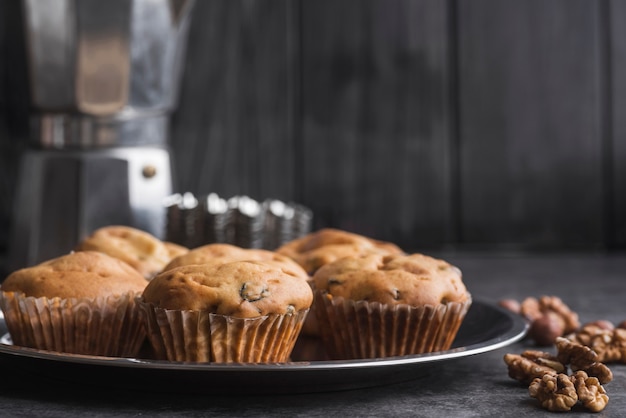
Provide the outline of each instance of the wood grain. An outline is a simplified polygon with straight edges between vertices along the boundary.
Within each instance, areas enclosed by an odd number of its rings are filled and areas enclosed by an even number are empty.
[[[3,0],[0,4],[0,253],[5,252],[8,245],[17,175],[21,152],[25,149],[28,138],[28,100],[27,77],[25,62],[25,56],[19,16],[20,10],[18,2],[12,1],[4,2]]]
[[[600,19],[598,2],[560,0],[554,1],[477,0],[459,3],[458,19],[459,37],[460,169],[461,173],[462,243],[508,246],[515,248],[593,247],[603,245],[604,212],[602,114],[604,93],[601,89]]]
[[[172,147],[178,175],[177,184],[180,190],[202,194],[216,192],[227,197],[239,194],[246,194],[258,199],[269,197],[280,199],[291,199],[295,188],[294,177],[294,94],[298,80],[296,71],[297,46],[294,17],[297,11],[290,0],[220,0],[197,2],[193,17],[186,65],[182,83],[180,103],[172,123]]]
[[[610,141],[605,141],[606,174],[604,187],[610,198],[610,206],[608,210],[606,226],[607,234],[607,243],[610,248],[626,248],[626,163],[626,117],[626,55],[626,2],[611,0],[608,4],[607,14],[609,15],[605,48],[608,56],[606,89],[610,94],[607,110],[606,129]]]
[[[448,23],[445,2],[425,0],[415,1],[370,1],[367,8],[358,0],[337,2],[327,0],[303,3],[302,42],[302,148],[303,155],[301,197],[304,203],[313,207],[319,226],[334,226],[396,242],[405,247],[435,246],[452,240],[450,197],[450,142],[448,90]]]

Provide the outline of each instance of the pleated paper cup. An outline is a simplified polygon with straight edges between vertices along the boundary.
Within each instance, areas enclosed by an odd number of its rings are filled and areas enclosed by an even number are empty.
[[[144,320],[149,340],[157,359],[185,362],[234,363],[271,363],[288,361],[307,314],[308,310],[283,315],[271,314],[255,318],[239,318],[212,313],[208,311],[174,310],[163,309],[139,300],[139,304]]]
[[[464,302],[414,307],[407,305],[389,305],[373,302],[348,300],[341,297],[334,297],[324,292],[316,291],[314,303],[322,339],[330,358],[340,360],[355,359],[378,358],[435,352],[449,349],[467,312],[471,305],[471,297]]]
[[[312,304],[304,322],[301,333],[304,335],[312,337],[319,337],[320,333],[317,315],[315,312],[315,304]],[[314,295],[315,292],[315,285],[314,280],[310,279],[306,281],[310,286]]]
[[[119,296],[115,295],[93,299],[64,299],[60,298],[30,297],[18,292],[0,292],[0,307],[4,314],[6,324],[14,344],[20,346],[65,353],[117,357],[135,357],[145,339],[145,331],[135,302],[136,294],[130,293]]]

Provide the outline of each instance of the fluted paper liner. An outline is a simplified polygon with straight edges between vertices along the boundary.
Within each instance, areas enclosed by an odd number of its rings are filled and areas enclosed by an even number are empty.
[[[315,337],[319,337],[320,335],[319,326],[316,313],[315,312],[315,304],[313,303],[310,308],[307,316],[304,322],[301,333],[304,335]],[[315,292],[315,282],[310,278],[307,282],[311,288],[313,295]]]
[[[169,310],[156,307],[139,299],[139,304],[146,326],[149,340],[158,359],[189,362],[234,363],[270,363],[287,361],[295,344],[308,310],[286,315],[272,314],[255,318],[239,318],[211,313],[207,311]]]
[[[407,305],[387,305],[376,302],[358,301],[347,300],[341,297],[333,297],[324,292],[316,291],[315,296],[315,307],[322,339],[328,354],[333,359],[350,359],[377,358],[434,352],[449,349],[471,304],[471,298],[462,303],[452,303],[414,307]]]
[[[135,357],[145,339],[145,331],[135,303],[136,294],[132,293],[91,299],[34,298],[17,292],[0,292],[0,307],[4,314],[6,324],[14,344],[20,346],[65,353],[121,357]]]

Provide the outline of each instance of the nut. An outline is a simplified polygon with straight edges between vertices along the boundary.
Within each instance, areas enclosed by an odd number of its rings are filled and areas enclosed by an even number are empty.
[[[540,378],[535,378],[528,388],[530,396],[539,400],[543,408],[552,411],[569,411],[578,401],[578,396],[574,384],[566,374],[560,373],[556,375],[547,374]]]
[[[529,327],[528,334],[535,342],[537,344],[541,346],[548,346],[554,344],[556,338],[562,336],[565,330],[565,323],[559,315],[550,311],[544,314],[533,321]]]
[[[619,327],[612,329],[608,329],[602,328],[595,323],[591,323],[584,326],[576,332],[567,335],[567,339],[592,348],[598,355],[598,361],[606,363],[621,363],[626,364],[626,329]]]
[[[514,379],[526,384],[528,384],[536,378],[540,378],[547,374],[551,374],[555,375],[565,371],[565,366],[559,362],[557,358],[548,353],[532,350],[523,352],[521,355],[509,354],[505,354],[504,360],[508,367],[509,376]]]
[[[513,299],[503,299],[499,301],[499,306],[512,312],[516,314],[520,314],[521,305],[520,304],[517,300]]]
[[[593,412],[598,412],[603,410],[606,406],[608,404],[609,398],[605,390],[598,380],[597,378],[588,376],[584,371],[577,371],[571,378],[577,393],[578,398],[583,404],[583,406]]]
[[[578,314],[571,310],[559,297],[553,296],[542,296],[539,301],[540,308],[542,312],[547,312],[552,311],[559,315],[563,320],[565,324],[565,333],[569,333],[573,332],[580,327],[580,324]]]
[[[525,317],[528,321],[532,322],[541,316],[542,314],[538,299],[534,297],[528,297],[521,302],[520,307],[520,314]]]
[[[579,400],[584,407],[593,412],[598,412],[603,410],[608,403],[609,398],[605,390],[597,378],[588,376],[584,371],[579,371],[571,376],[561,373],[556,375],[548,374],[540,378],[536,378],[529,386],[529,392],[530,396],[539,400],[542,407],[550,411],[569,411]]]
[[[557,337],[555,342],[557,350],[556,356],[546,352],[531,350],[524,351],[521,355],[505,354],[504,360],[508,367],[510,377],[525,383],[529,384],[528,388],[530,396],[539,400],[542,407],[551,411],[569,411],[574,405],[580,401],[584,407],[591,411],[596,412],[603,410],[608,403],[608,396],[602,385],[610,382],[613,378],[611,370],[604,364],[600,362],[598,354],[591,348],[578,342],[561,337]],[[572,375],[567,374],[568,365],[572,371]],[[594,327],[599,328],[595,325],[589,325]]]
[[[615,327],[613,323],[611,321],[605,320],[600,319],[592,322],[587,323],[582,326],[582,328],[584,328],[588,326],[595,326],[603,330],[613,330]]]
[[[556,339],[556,347],[558,352],[557,357],[561,363],[570,365],[577,370],[584,369],[589,366],[598,361],[598,354],[589,347],[570,340],[566,338],[560,337]]]
[[[589,347],[570,340],[566,338],[558,337],[556,343],[558,352],[557,356],[558,360],[564,364],[569,364],[573,371],[585,371],[589,376],[597,377],[601,384],[609,383],[613,378],[611,370],[604,364],[599,361],[599,356],[594,350]]]
[[[529,335],[538,345],[546,346],[554,343],[556,337],[573,332],[578,329],[580,325],[578,315],[569,308],[559,297],[553,296],[541,296],[540,298],[528,297],[519,304],[519,309],[517,312],[530,322]],[[509,299],[500,300],[500,305],[506,307],[515,312],[516,307],[515,302]]]

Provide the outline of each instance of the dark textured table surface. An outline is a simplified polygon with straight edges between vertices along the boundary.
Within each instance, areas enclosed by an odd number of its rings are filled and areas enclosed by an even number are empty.
[[[191,417],[210,416],[366,416],[485,417],[556,416],[541,409],[536,401],[528,396],[526,387],[510,379],[502,359],[506,352],[520,353],[525,349],[534,347],[531,341],[525,339],[507,347],[469,357],[440,362],[411,381],[370,388],[335,392],[291,395],[219,395],[186,393],[179,386],[172,394],[115,389],[115,382],[96,382],[88,372],[76,382],[42,380],[35,374],[18,375],[4,364],[0,364],[0,416],[56,417],[179,416]],[[522,299],[528,296],[558,295],[580,315],[581,323],[604,318],[618,323],[626,318],[626,255],[599,255],[581,254],[526,256],[470,255],[448,254],[443,257],[462,268],[467,286],[477,298],[495,304],[502,298]],[[626,365],[611,365],[615,380],[604,386],[611,400],[604,411],[594,414],[577,407],[570,414],[574,416],[626,417]],[[163,389],[171,383],[162,381]]]

